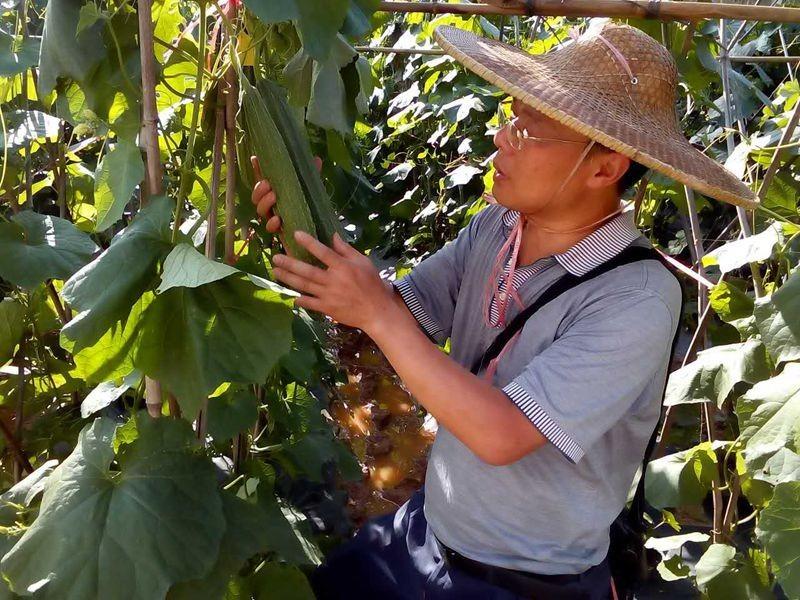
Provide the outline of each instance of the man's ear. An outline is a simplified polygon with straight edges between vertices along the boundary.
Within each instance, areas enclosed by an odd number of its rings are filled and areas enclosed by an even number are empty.
[[[592,161],[594,168],[587,184],[591,189],[599,189],[611,186],[616,186],[617,182],[624,176],[631,164],[631,160],[622,154],[615,151],[610,151],[603,149],[596,153]]]

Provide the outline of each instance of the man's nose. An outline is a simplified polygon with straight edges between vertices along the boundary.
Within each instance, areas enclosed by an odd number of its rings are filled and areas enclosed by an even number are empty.
[[[493,142],[496,147],[500,150],[507,150],[510,148],[509,144],[508,131],[508,127],[507,125],[498,129],[495,133],[493,137]]]

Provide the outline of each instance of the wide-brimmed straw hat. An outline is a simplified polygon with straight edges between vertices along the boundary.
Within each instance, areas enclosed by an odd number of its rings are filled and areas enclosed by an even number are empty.
[[[450,26],[441,26],[436,29],[436,38],[442,49],[475,73],[526,104],[605,146],[670,177],[708,196],[740,206],[754,208],[758,203],[757,196],[731,172],[692,146],[682,133],[676,112],[677,69],[670,53],[660,44],[639,29],[605,20],[594,20],[584,34],[544,55],[532,55],[516,47]]]

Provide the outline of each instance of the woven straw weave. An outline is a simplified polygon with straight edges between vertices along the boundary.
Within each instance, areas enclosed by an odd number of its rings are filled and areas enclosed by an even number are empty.
[[[436,31],[437,42],[445,51],[478,75],[550,117],[648,167],[663,173],[708,196],[748,208],[754,208],[758,201],[752,191],[724,167],[691,146],[681,131],[676,112],[677,70],[671,55],[663,46],[638,29],[605,21],[596,21],[580,38],[545,55],[535,56],[501,42],[483,38],[464,30],[442,25]],[[622,62],[602,39],[612,45],[626,59]]]

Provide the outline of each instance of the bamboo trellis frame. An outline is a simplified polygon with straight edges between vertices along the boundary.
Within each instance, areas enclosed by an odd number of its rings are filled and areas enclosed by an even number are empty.
[[[455,14],[472,15],[508,15],[590,17],[646,18],[650,19],[692,21],[711,19],[755,20],[788,23],[800,23],[800,8],[718,3],[635,0],[527,0],[494,0],[493,4],[478,4],[435,2],[383,1],[379,4],[378,11],[400,13]]]

